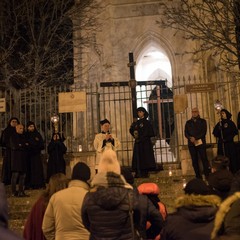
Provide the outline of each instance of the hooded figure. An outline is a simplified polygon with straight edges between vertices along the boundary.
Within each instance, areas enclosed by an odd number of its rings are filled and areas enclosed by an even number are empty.
[[[176,212],[168,214],[167,221],[165,226],[161,235],[161,240],[169,240],[167,239],[176,240],[187,240],[192,239],[197,240],[210,239],[210,237],[213,226],[215,215],[222,200],[217,196],[213,195],[213,191],[209,188],[203,180],[195,178],[189,181],[184,189],[185,195],[180,197],[176,199],[175,204]]]
[[[239,166],[236,151],[236,147],[234,141],[234,137],[238,134],[238,130],[235,124],[231,119],[232,114],[228,111],[226,109],[222,109],[220,112],[221,119],[220,120],[215,126],[213,130],[213,135],[217,138],[217,142],[218,146],[217,153],[218,155],[222,155],[228,157],[230,161],[229,166],[230,172],[235,173],[239,168]]]
[[[58,133],[54,133],[52,136],[51,142],[49,144],[47,148],[48,154],[49,155],[47,165],[47,182],[48,182],[50,177],[55,174],[57,173],[61,173],[65,174],[66,172],[66,163],[64,157],[65,152],[66,154],[67,149],[60,134]]]
[[[43,139],[40,133],[36,128],[35,123],[31,121],[30,120],[27,124],[26,133],[26,139],[28,143],[27,156],[27,169],[25,183],[26,188],[30,188],[37,189],[45,187],[45,182],[44,175],[43,164],[41,156],[41,152],[44,148],[44,144]]]
[[[15,128],[18,123],[19,125],[19,121],[18,118],[14,117],[12,117],[9,121],[7,126],[3,131],[1,135],[0,144],[0,145],[2,148],[3,163],[2,166],[2,175],[1,179],[4,184],[6,185],[10,185],[11,181],[11,175],[12,177],[11,168],[11,154],[10,139],[13,134],[15,134]]]
[[[8,229],[8,207],[6,195],[4,184],[0,183],[0,239],[5,240],[19,240],[23,239],[21,238]]]
[[[148,172],[156,169],[156,164],[154,155],[153,146],[151,139],[155,136],[153,128],[151,123],[147,120],[148,114],[148,113],[145,108],[141,107],[140,106],[137,110],[138,117],[137,121],[132,123],[129,130],[130,134],[134,137],[135,141],[134,145],[132,163],[132,169],[135,173],[135,177],[148,177]]]
[[[85,197],[82,209],[82,217],[84,226],[90,231],[90,240],[95,239],[108,239],[129,240],[133,240],[132,236],[131,225],[129,215],[129,207],[130,196],[132,196],[132,186],[128,184],[124,178],[120,173],[120,166],[115,151],[110,149],[103,152],[102,156],[99,163],[98,173],[94,177],[91,184],[93,188]],[[135,204],[133,210],[137,211]]]

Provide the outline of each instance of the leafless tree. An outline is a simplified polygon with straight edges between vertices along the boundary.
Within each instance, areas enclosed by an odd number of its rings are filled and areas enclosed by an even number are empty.
[[[13,88],[18,89],[29,88],[39,86],[49,86],[73,83],[75,74],[73,72],[74,58],[80,58],[81,51],[78,51],[79,55],[75,53],[74,49],[82,46],[92,41],[93,35],[97,28],[97,23],[95,17],[100,9],[95,0],[13,0],[1,0],[0,9],[0,83],[4,84],[6,88]]]
[[[211,51],[213,55],[219,57],[219,67],[226,70],[231,71],[235,70],[239,71],[240,49],[240,5],[239,0],[182,0],[180,1],[165,1],[162,4],[164,11],[164,18],[158,21],[158,24],[165,28],[171,28],[176,29],[176,35],[180,31],[184,31],[184,38],[198,42],[197,47],[192,51],[186,51],[183,53],[195,53]]]

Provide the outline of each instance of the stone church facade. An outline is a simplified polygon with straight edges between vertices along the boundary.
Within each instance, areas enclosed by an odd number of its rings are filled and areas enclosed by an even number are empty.
[[[98,17],[99,25],[98,31],[94,32],[93,37],[93,42],[83,49],[82,57],[80,62],[76,62],[76,66],[81,65],[81,69],[80,74],[77,74],[75,83],[81,82],[86,83],[118,82],[127,81],[130,79],[128,63],[128,53],[132,52],[136,61],[135,70],[139,68],[139,63],[151,49],[160,52],[165,55],[169,62],[171,67],[171,74],[166,73],[163,69],[156,67],[155,72],[150,76],[155,76],[155,79],[142,79],[146,81],[163,79],[170,83],[173,94],[173,98],[175,109],[174,115],[175,123],[175,130],[173,136],[178,155],[177,159],[186,158],[186,140],[183,135],[185,121],[191,117],[191,109],[197,106],[201,114],[208,122],[208,129],[207,142],[212,144],[213,151],[210,152],[213,156],[216,152],[215,140],[212,135],[212,130],[219,118],[213,106],[216,100],[220,100],[223,104],[225,108],[232,112],[234,121],[236,122],[240,101],[239,96],[239,84],[230,76],[216,70],[216,61],[211,55],[211,53],[207,54],[202,57],[184,53],[192,50],[196,47],[197,42],[188,41],[184,39],[184,32],[180,32],[173,29],[163,29],[157,22],[164,18],[162,6],[163,1],[151,0],[104,0],[102,3],[102,10]],[[214,89],[207,89],[200,91],[186,92],[186,85],[208,84],[213,83]],[[112,115],[108,112],[100,112],[100,118],[106,117],[111,119],[117,125],[119,125],[118,117]],[[121,124],[122,127],[128,129],[132,119],[130,114]],[[131,105],[122,103],[127,108],[127,112],[132,113]],[[113,131],[118,134],[120,129],[113,125]],[[168,1],[172,4],[177,4],[173,1]],[[117,111],[120,106],[114,109]],[[181,147],[177,149],[176,145]],[[186,105],[182,106],[185,101]],[[180,106],[180,110],[176,109]]]

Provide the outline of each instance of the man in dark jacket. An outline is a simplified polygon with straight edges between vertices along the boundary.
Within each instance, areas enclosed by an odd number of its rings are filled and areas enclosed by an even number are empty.
[[[185,136],[188,140],[188,146],[189,150],[192,160],[192,165],[195,172],[196,177],[198,178],[202,178],[202,175],[200,171],[198,160],[198,154],[200,157],[203,165],[203,169],[205,177],[207,178],[210,172],[210,167],[207,156],[206,149],[206,138],[205,140],[207,129],[207,124],[205,119],[201,118],[200,117],[198,108],[193,108],[192,111],[192,118],[186,122],[185,127]]]
[[[5,240],[19,240],[23,239],[21,238],[14,233],[10,230],[8,228],[8,207],[6,195],[5,189],[3,184],[1,182],[0,184],[0,239]]]

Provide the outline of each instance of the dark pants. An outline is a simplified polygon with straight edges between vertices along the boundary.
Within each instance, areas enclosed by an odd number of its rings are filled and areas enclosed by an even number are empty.
[[[202,144],[198,146],[188,146],[192,161],[192,165],[194,169],[196,177],[198,178],[202,178],[201,171],[200,173],[199,161],[198,163],[199,155],[202,162],[203,167],[203,171],[206,178],[207,178],[210,172],[210,166],[207,157],[206,149],[206,145],[204,144]]]
[[[16,193],[17,189],[16,191],[17,180],[19,180],[18,185],[18,190],[19,192],[23,192],[24,190],[24,185],[26,174],[25,172],[12,172],[12,176],[11,181],[12,192],[13,194]]]

